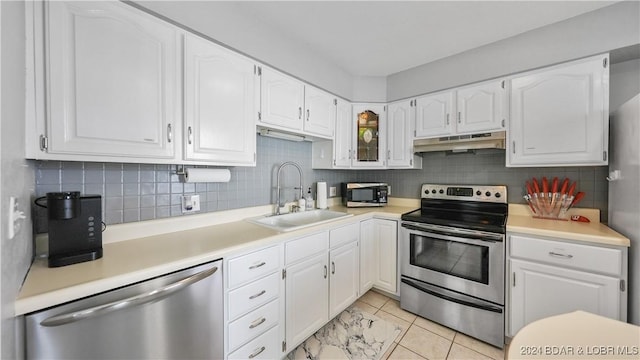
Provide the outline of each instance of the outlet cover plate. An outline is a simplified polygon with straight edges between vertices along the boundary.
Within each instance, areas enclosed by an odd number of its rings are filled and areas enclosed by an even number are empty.
[[[182,198],[182,213],[191,213],[195,212],[200,211],[200,199],[199,195],[183,195]]]

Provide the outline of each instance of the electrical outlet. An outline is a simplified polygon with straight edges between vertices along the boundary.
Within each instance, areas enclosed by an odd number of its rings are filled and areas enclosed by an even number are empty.
[[[337,196],[337,192],[336,187],[330,187],[329,190],[329,197],[333,197]]]
[[[21,221],[26,218],[23,212],[19,210],[19,203],[17,197],[10,197],[9,212],[8,233],[8,238],[10,239],[14,238],[16,234],[20,231],[21,227]]]
[[[388,189],[387,196],[391,195],[391,185],[388,185]]]
[[[183,195],[182,198],[182,213],[190,213],[200,211],[200,200],[199,195]]]

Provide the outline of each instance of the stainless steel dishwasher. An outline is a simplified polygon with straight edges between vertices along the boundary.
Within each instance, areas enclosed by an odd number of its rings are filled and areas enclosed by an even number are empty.
[[[25,316],[26,346],[26,359],[221,359],[223,355],[223,305],[222,260],[208,263],[86,298]]]

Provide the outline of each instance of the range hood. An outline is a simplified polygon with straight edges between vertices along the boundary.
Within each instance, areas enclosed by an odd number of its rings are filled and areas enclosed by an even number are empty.
[[[463,152],[479,149],[505,149],[505,145],[506,131],[500,131],[498,132],[482,133],[476,134],[452,136],[428,139],[422,139],[414,140],[414,153],[418,153],[442,151]]]

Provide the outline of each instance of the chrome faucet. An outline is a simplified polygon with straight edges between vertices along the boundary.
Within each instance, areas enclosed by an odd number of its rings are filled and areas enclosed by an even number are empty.
[[[303,196],[303,179],[302,170],[300,166],[296,163],[291,161],[283,162],[278,168],[277,175],[277,193],[276,210],[275,215],[280,215],[280,206],[281,208],[280,199],[280,194],[281,190],[280,183],[280,178],[281,172],[284,167],[288,165],[291,165],[298,169],[300,182],[299,188],[300,190],[300,198],[304,197]]]

